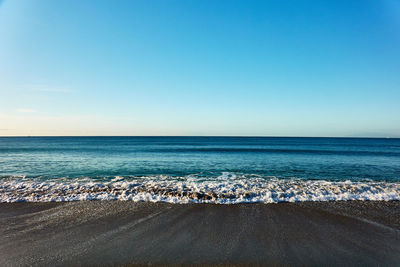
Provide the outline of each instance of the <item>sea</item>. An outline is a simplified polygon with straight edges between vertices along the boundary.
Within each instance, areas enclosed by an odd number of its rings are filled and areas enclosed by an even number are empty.
[[[0,202],[45,202],[56,201],[113,200],[182,203],[208,203],[223,204],[297,202],[302,201],[375,200],[391,201],[400,199],[400,139],[388,138],[308,138],[286,137],[0,137]]]

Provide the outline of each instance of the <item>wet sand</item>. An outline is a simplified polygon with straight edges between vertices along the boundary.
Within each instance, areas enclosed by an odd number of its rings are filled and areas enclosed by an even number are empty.
[[[286,203],[272,204],[248,204],[230,205],[141,203],[114,201],[92,201],[88,202],[56,203],[0,203],[0,266],[64,266],[169,264],[174,265],[213,265],[217,264],[230,265],[339,266],[398,266],[400,262],[400,202],[366,201]]]

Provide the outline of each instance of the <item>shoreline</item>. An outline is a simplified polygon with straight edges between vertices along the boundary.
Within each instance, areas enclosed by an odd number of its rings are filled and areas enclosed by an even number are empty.
[[[353,201],[307,202],[263,204],[259,203],[222,205],[216,204],[179,204],[123,201],[79,201],[75,202],[44,202],[0,203],[0,266],[17,265],[61,266],[108,265],[156,264],[179,265],[195,264],[204,265],[335,265],[354,266],[393,265],[400,262],[400,201]]]
[[[151,202],[217,204],[266,203],[274,203],[320,201],[350,201],[354,200],[371,201],[389,201],[400,200],[400,183],[393,181],[351,180],[306,180],[298,178],[283,179],[247,174],[239,174],[228,172],[222,172],[219,176],[204,179],[199,176],[155,176],[133,177],[127,178],[119,176],[100,181],[94,178],[75,178],[71,179],[59,178],[50,179],[18,178],[14,177],[0,181],[0,202],[67,202],[71,201],[114,200],[142,202]]]

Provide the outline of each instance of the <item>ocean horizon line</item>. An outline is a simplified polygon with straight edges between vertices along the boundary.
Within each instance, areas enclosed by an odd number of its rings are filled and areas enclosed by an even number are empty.
[[[45,138],[52,137],[79,137],[77,138],[86,137],[139,137],[143,138],[150,137],[148,138],[157,137],[169,137],[186,138],[184,137],[191,138],[320,138],[343,139],[400,139],[400,137],[395,137],[389,136],[385,137],[363,136],[289,136],[281,135],[283,136],[275,135],[7,135],[1,136],[0,134],[0,138],[40,138],[47,137]]]

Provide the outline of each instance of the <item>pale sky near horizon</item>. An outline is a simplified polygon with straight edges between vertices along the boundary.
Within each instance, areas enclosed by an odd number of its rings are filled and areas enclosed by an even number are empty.
[[[400,0],[364,1],[188,1],[184,0],[156,1],[104,1],[0,0],[0,136],[32,135],[226,135],[255,136],[347,136],[400,137]]]

